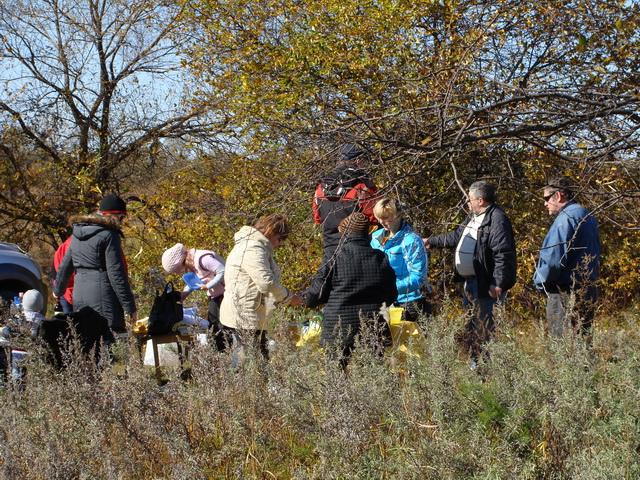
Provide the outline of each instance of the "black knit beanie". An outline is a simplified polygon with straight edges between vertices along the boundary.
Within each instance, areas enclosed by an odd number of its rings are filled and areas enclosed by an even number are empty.
[[[126,214],[127,212],[126,204],[124,200],[118,196],[114,194],[109,194],[102,198],[99,204],[99,211],[104,214]]]

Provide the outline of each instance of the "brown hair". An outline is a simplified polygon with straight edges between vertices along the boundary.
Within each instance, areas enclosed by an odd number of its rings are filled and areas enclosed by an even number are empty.
[[[254,225],[254,227],[267,237],[278,235],[282,239],[287,238],[290,232],[290,228],[286,216],[279,214],[270,214],[259,218]]]

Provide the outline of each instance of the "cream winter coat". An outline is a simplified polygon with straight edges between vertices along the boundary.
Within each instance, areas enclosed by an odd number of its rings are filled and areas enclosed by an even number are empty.
[[[273,259],[273,250],[271,242],[261,232],[250,226],[243,226],[234,236],[235,244],[228,256],[224,273],[225,291],[220,312],[220,320],[224,326],[237,329],[256,330],[263,330],[267,328],[268,300],[279,302],[286,300],[289,296],[289,291],[280,283],[281,271]]]

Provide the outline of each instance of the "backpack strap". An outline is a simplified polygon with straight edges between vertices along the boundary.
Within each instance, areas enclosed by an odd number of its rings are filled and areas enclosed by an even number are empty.
[[[199,259],[199,263],[198,261],[201,270],[204,270],[205,268],[202,263],[202,259],[207,256],[211,256],[215,259],[216,259],[215,255],[212,253],[204,253]]]

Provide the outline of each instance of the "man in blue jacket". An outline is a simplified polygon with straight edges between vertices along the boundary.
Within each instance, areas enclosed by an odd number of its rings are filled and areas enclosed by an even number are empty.
[[[426,248],[446,248],[455,249],[455,267],[457,280],[464,282],[464,302],[468,312],[468,321],[465,327],[464,335],[461,339],[463,346],[468,349],[474,367],[484,344],[490,340],[494,331],[493,308],[495,303],[504,300],[507,290],[514,286],[516,279],[516,250],[511,222],[505,213],[496,203],[496,191],[493,185],[484,181],[476,181],[469,187],[468,204],[471,214],[465,223],[449,233],[433,236],[423,240]]]
[[[589,337],[597,298],[596,282],[599,278],[601,249],[597,221],[589,211],[574,200],[576,188],[572,180],[566,177],[560,177],[550,180],[544,188],[543,198],[549,214],[555,218],[544,240],[534,275],[534,283],[537,289],[547,295],[546,316],[551,336],[561,337],[568,329],[569,321],[575,331]]]

